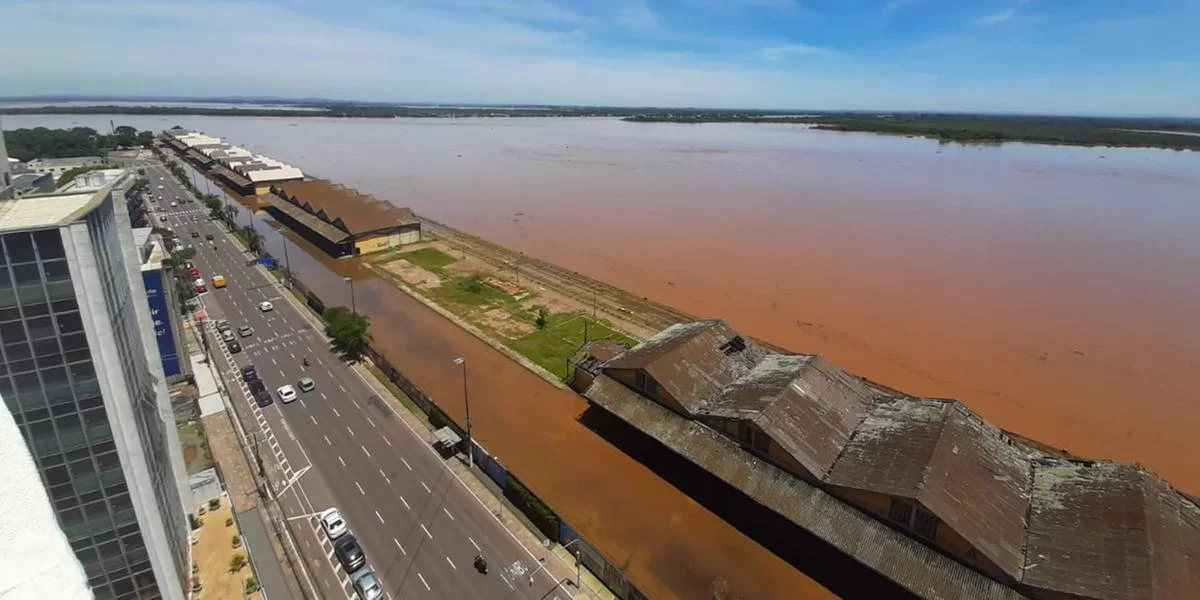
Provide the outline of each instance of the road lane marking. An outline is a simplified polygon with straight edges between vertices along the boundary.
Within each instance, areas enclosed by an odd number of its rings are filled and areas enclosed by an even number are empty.
[[[323,436],[328,445],[332,445],[330,440],[327,436]]]
[[[452,569],[457,570],[456,566],[447,555],[444,559],[451,565]]]
[[[352,437],[356,435],[355,434],[351,428],[350,428],[347,424],[346,429]]]
[[[356,481],[355,483],[356,487],[360,493],[360,494],[365,496],[365,492],[359,483]]]
[[[404,497],[400,495],[400,498],[406,509],[411,510],[411,508]]]
[[[469,542],[473,545],[478,552],[482,551],[479,545],[469,536],[468,537]]]
[[[377,427],[374,421],[368,416],[366,418],[370,425],[374,428],[376,428]]]
[[[273,365],[277,366],[278,364],[275,358],[271,358]]]
[[[330,379],[335,379],[335,377],[331,371],[327,369],[327,375],[328,375]]]
[[[392,445],[390,441],[389,441],[387,437],[383,437],[385,438],[382,438],[389,447],[393,446]]]
[[[380,514],[378,510],[375,510],[374,512],[381,524],[386,524],[383,518]]]
[[[338,459],[339,461],[342,466],[345,467],[346,465],[345,461],[344,461],[340,455],[339,454]]]
[[[406,551],[400,543],[396,538],[392,538],[395,544],[402,553],[403,555],[407,555]]]
[[[421,481],[421,484],[427,493],[431,493],[431,489],[426,485],[424,481]]]
[[[287,377],[285,373],[281,368],[280,371],[279,371],[282,377],[286,378]]]
[[[328,399],[325,393],[323,392],[320,393],[320,394],[323,400],[328,400]]]
[[[422,529],[429,539],[433,539],[432,535],[422,522],[421,527]]]
[[[361,448],[368,458],[371,458],[371,454],[369,452],[365,447],[360,445]]]
[[[336,416],[340,418],[341,417],[340,413],[336,408],[336,407],[331,406],[332,411],[334,412]]]
[[[319,424],[318,423],[314,416],[310,414],[310,418],[314,424],[315,425]]]
[[[408,470],[412,471],[412,467],[411,466],[406,460],[403,456],[401,459],[404,464],[408,469]]]
[[[345,387],[340,384],[339,383],[339,387],[343,393],[348,393],[348,392]]]
[[[452,521],[457,519],[455,519],[455,518],[446,507],[443,507],[443,510]]]
[[[356,408],[357,409],[360,411],[362,410],[360,405],[358,404],[356,400],[352,399],[352,402]]]
[[[431,591],[430,587],[420,572],[418,572],[418,576],[423,585],[426,587],[427,591]]]

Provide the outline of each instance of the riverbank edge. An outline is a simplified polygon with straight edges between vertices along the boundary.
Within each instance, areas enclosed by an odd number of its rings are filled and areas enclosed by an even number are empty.
[[[448,310],[421,294],[411,289],[409,285],[398,280],[377,265],[369,261],[365,261],[361,264],[386,283],[400,290],[493,348],[520,364],[525,368],[559,389],[567,389],[567,385],[559,378],[547,370],[488,334],[469,322]]]

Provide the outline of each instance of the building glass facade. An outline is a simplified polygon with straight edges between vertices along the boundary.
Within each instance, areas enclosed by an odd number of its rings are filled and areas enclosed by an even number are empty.
[[[0,234],[0,392],[30,448],[64,533],[85,571],[96,599],[147,599],[180,597],[187,560],[186,522],[170,462],[157,393],[132,307],[135,297],[123,264],[110,196],[98,208],[70,227]],[[78,261],[64,245],[64,233],[85,226],[90,248],[75,247],[93,253],[106,313],[90,315],[112,324],[111,340],[90,340],[81,311],[80,285],[85,284],[72,276]],[[149,465],[149,481],[130,480],[129,442],[114,438],[113,419],[124,418],[113,408],[124,402],[132,406],[133,423],[122,426],[129,436],[135,432],[144,457],[131,458]],[[176,581],[158,581],[144,537],[149,526],[164,531],[173,568],[166,572]],[[128,397],[105,397],[103,379],[120,377]],[[116,354],[98,374],[97,343],[115,345]],[[143,499],[141,521],[131,493],[153,498],[154,514],[147,513]],[[160,585],[176,591],[163,594]]]

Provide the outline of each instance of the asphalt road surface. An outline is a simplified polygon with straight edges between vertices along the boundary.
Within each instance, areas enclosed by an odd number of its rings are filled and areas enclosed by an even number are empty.
[[[280,491],[280,503],[293,526],[306,568],[300,579],[323,598],[355,597],[350,578],[335,562],[330,544],[311,515],[331,507],[339,508],[365,552],[369,566],[381,580],[389,598],[571,598],[530,553],[514,539],[433,452],[357,374],[332,353],[322,332],[303,316],[283,289],[259,267],[254,267],[198,200],[169,205],[190,196],[159,163],[138,161],[146,170],[151,192],[162,199],[152,205],[154,226],[165,226],[197,250],[194,261],[210,289],[200,297],[211,320],[227,318],[235,332],[245,324],[254,328],[252,336],[238,339],[243,351],[231,354],[217,336],[210,337],[210,348],[247,430],[264,461],[277,461],[292,484]],[[276,402],[261,409],[246,395],[237,369],[253,363]],[[281,403],[275,389],[304,377],[314,379],[316,388],[288,404]],[[485,575],[472,568],[477,553],[487,557],[489,572]],[[212,276],[225,276],[227,288],[212,289]],[[274,309],[264,313],[257,306],[264,301],[273,302]]]

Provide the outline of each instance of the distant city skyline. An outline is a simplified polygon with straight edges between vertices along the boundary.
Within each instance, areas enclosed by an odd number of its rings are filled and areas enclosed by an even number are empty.
[[[0,88],[6,96],[66,95],[313,98],[404,103],[541,104],[773,109],[937,111],[1113,115],[1200,115],[1200,47],[1185,43],[1200,26],[1200,5],[1186,0],[1151,0],[1135,3],[1106,0],[867,0],[852,3],[787,0],[615,0],[606,3],[545,0],[442,0],[433,2],[364,0],[171,3],[164,0],[129,0],[107,3],[50,0],[37,2],[0,2],[6,28],[6,68],[0,71]]]

